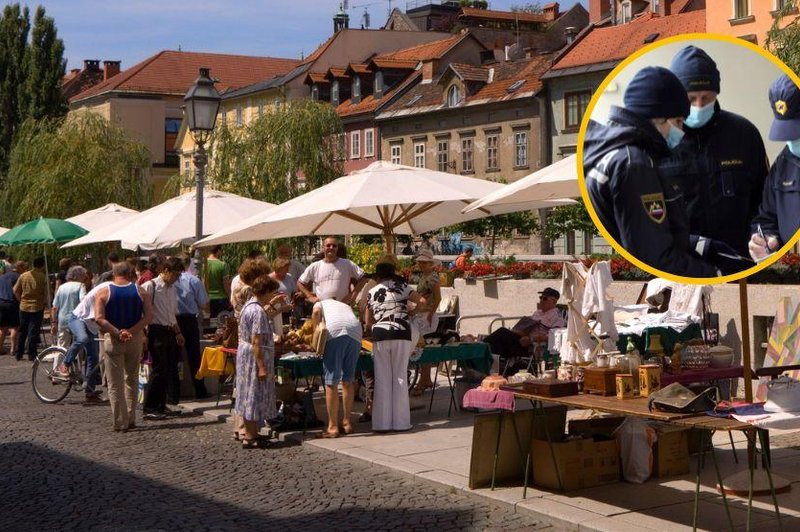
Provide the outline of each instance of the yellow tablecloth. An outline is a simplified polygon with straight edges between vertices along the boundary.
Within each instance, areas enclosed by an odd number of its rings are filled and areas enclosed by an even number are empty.
[[[212,346],[204,348],[201,361],[200,366],[195,376],[196,379],[202,379],[206,377],[218,377],[222,375],[229,375],[235,372],[235,367],[234,361],[228,361],[229,354],[224,351],[220,346]]]

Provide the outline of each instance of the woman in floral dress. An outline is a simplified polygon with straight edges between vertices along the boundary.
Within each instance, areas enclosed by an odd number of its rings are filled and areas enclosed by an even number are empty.
[[[244,304],[239,319],[239,341],[236,362],[236,395],[235,413],[241,420],[239,435],[244,448],[259,447],[258,431],[265,421],[276,417],[276,395],[274,377],[274,346],[271,322],[264,307],[269,305],[278,288],[278,283],[267,275],[262,275],[250,284],[253,296]]]

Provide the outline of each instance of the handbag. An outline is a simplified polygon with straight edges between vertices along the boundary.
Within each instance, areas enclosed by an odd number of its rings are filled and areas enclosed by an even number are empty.
[[[312,348],[318,356],[322,356],[325,351],[325,347],[329,334],[326,325],[324,321],[320,321],[315,328],[313,332],[311,346]]]
[[[673,383],[660,390],[653,393],[649,396],[648,409],[651,411],[656,410],[665,412],[680,413],[701,413],[709,410],[713,410],[718,402],[717,389],[713,387],[708,388],[698,394],[696,394],[687,388],[678,383]]]

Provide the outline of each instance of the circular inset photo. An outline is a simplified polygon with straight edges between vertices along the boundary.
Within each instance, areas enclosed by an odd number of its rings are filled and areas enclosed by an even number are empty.
[[[716,35],[696,34],[669,38],[642,49],[614,69],[595,92],[581,127],[578,148],[579,172],[584,203],[599,230],[619,253],[652,274],[685,283],[727,282],[747,276],[773,263],[800,238],[800,79],[770,53],[745,41]]]

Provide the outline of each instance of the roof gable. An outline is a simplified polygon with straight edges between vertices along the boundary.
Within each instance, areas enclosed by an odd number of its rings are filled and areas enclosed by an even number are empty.
[[[72,103],[111,92],[122,93],[141,93],[175,95],[183,95],[194,82],[198,75],[199,67],[210,67],[212,76],[218,79],[217,88],[221,93],[232,89],[249,85],[255,82],[284,74],[298,65],[300,61],[293,59],[175,51],[165,50],[139,63],[104,82],[88,89],[72,98]]]
[[[552,67],[552,71],[575,67],[622,60],[650,42],[679,34],[701,32],[705,32],[705,9],[661,17],[648,12],[626,24],[603,27],[591,27],[580,35],[578,39],[557,61]]]

